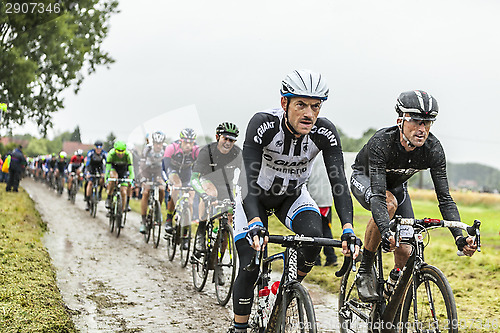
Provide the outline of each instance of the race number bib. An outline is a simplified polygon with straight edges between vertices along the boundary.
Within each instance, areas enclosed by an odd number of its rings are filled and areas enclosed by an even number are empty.
[[[414,233],[414,231],[413,226],[406,225],[402,225],[400,228],[400,237],[408,238],[413,237]]]

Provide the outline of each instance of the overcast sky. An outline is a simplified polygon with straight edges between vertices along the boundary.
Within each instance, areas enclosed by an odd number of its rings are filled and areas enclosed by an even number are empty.
[[[260,1],[201,1],[120,0],[120,13],[112,17],[109,35],[102,47],[117,61],[108,69],[99,67],[96,73],[85,80],[77,96],[68,91],[64,109],[54,116],[54,126],[57,131],[73,130],[76,125],[80,126],[84,141],[103,139],[112,131],[121,139],[130,140],[131,134],[158,129],[165,131],[168,137],[177,137],[180,128],[191,126],[211,136],[217,124],[223,121],[233,121],[244,131],[251,116],[257,111],[279,106],[280,81],[295,68],[307,68],[322,73],[330,85],[331,97],[324,104],[320,116],[325,116],[349,136],[358,137],[370,127],[381,128],[395,124],[394,104],[400,92],[415,89],[425,90],[436,98],[440,107],[439,118],[431,130],[441,141],[451,162],[478,162],[500,168],[499,134],[500,112],[497,101],[500,96],[500,2],[495,0],[453,1],[382,0]]]

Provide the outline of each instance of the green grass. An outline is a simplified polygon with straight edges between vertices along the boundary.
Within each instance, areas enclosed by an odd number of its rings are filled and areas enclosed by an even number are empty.
[[[21,188],[19,193],[5,193],[3,186],[0,190],[0,326],[0,332],[76,332],[75,328],[56,284],[55,270],[51,263],[49,255],[43,245],[41,239],[46,228],[28,195]]]
[[[472,257],[459,257],[455,254],[457,250],[450,232],[446,229],[432,230],[430,234],[430,242],[425,251],[426,262],[439,268],[448,279],[452,287],[457,305],[458,317],[463,324],[459,332],[487,332],[500,331],[479,325],[478,319],[484,323],[496,320],[496,327],[500,326],[500,223],[500,207],[496,201],[484,203],[468,199],[463,202],[473,202],[473,205],[459,204],[462,221],[471,225],[475,218],[482,221],[481,229],[482,253],[477,253]],[[305,281],[319,284],[333,293],[338,293],[341,280],[333,275],[338,268],[315,266]],[[416,217],[442,218],[434,198],[429,195],[423,199],[416,199],[412,201]],[[363,208],[353,198],[354,206],[355,233],[362,239],[371,214]],[[270,232],[274,234],[292,234],[277,219],[272,218],[270,222]],[[341,235],[340,224],[335,214],[332,226],[333,237],[339,239]],[[393,265],[393,254],[384,254],[384,266],[386,273]],[[340,250],[335,249],[340,265],[343,259]],[[276,246],[270,246],[271,253],[282,250]],[[475,327],[469,327],[475,322]]]

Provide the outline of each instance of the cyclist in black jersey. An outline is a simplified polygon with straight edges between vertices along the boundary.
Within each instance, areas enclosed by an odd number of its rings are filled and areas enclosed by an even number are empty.
[[[99,200],[100,200],[105,183],[104,182],[104,170],[106,165],[106,161],[107,153],[103,149],[103,141],[97,140],[94,144],[95,148],[88,151],[86,160],[85,164],[86,178],[87,181],[84,187],[86,192],[85,198],[86,204],[86,211],[90,210],[90,197],[92,193],[92,187],[94,181],[99,181]],[[101,178],[96,179],[95,175],[101,175]]]
[[[376,251],[381,241],[384,251],[395,251],[395,266],[402,269],[410,254],[410,246],[402,244],[395,250],[395,241],[388,227],[390,219],[396,214],[406,218],[415,218],[407,188],[407,180],[420,170],[430,169],[441,213],[444,219],[459,221],[460,217],[457,207],[449,192],[446,170],[446,160],[444,151],[438,139],[429,131],[438,113],[438,105],[436,99],[424,91],[416,90],[401,93],[397,101],[396,110],[398,114],[397,125],[377,131],[358,154],[352,167],[351,188],[353,194],[363,207],[372,212],[372,216],[366,229],[362,261],[357,278],[358,294],[363,301],[370,302],[378,300],[378,296],[374,286],[375,278],[371,269]],[[459,250],[470,257],[476,249],[472,238],[464,238],[459,228],[450,228]]]
[[[216,129],[216,141],[207,145],[201,149],[197,159],[194,164],[191,179],[191,185],[199,194],[202,200],[200,201],[199,208],[200,213],[205,212],[205,202],[215,199],[221,200],[226,199],[230,199],[234,201],[233,188],[233,182],[236,171],[238,176],[242,168],[242,163],[241,149],[235,145],[239,132],[237,126],[228,122],[223,122]],[[205,232],[206,222],[206,216],[200,216],[200,220],[195,245],[197,250],[202,251],[204,243],[203,236]]]
[[[288,75],[282,82],[281,95],[281,108],[256,113],[249,122],[243,147],[243,157],[245,169],[247,189],[243,189],[241,198],[237,198],[234,218],[235,222],[235,238],[239,259],[239,272],[234,284],[233,295],[234,326],[230,329],[234,332],[246,332],[253,299],[253,288],[258,272],[243,270],[249,264],[255,249],[260,249],[258,234],[267,229],[269,211],[273,211],[277,218],[291,230],[296,233],[314,237],[322,237],[322,222],[318,207],[307,191],[305,183],[310,174],[313,162],[317,154],[322,150],[324,161],[332,189],[336,210],[343,227],[343,241],[355,233],[352,228],[353,210],[352,201],[345,176],[343,156],[339,136],[335,127],[327,118],[318,118],[323,101],[328,98],[328,88],[324,78],[320,74],[307,70],[296,70]],[[298,279],[302,280],[311,269],[321,248],[305,248],[300,251],[298,261]],[[343,243],[343,254],[348,255],[347,242]],[[356,256],[359,249],[359,242],[356,248]]]

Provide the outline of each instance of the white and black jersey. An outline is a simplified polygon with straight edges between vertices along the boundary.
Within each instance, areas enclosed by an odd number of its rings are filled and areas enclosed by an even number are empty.
[[[243,147],[243,156],[248,186],[248,195],[245,196],[243,204],[248,221],[260,215],[258,210],[259,196],[278,196],[294,194],[298,192],[311,174],[313,162],[318,153],[322,151],[335,202],[336,209],[342,223],[352,222],[352,201],[345,177],[341,144],[338,133],[334,125],[327,118],[319,118],[309,134],[297,138],[286,128],[283,108],[278,108],[256,113],[249,122]]]

